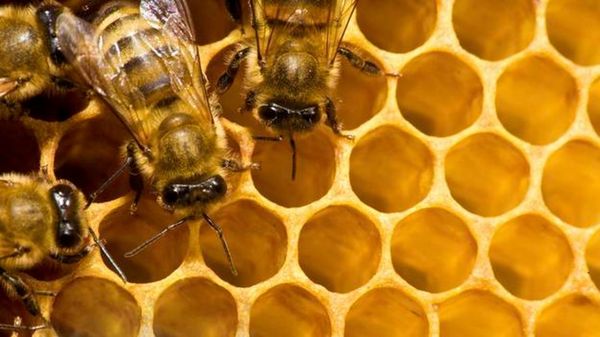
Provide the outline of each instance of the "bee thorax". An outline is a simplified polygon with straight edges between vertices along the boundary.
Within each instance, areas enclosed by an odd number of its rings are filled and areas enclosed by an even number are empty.
[[[164,119],[161,123],[159,127],[159,135],[162,136],[172,130],[185,125],[192,125],[198,122],[193,117],[188,114],[180,113],[177,113],[170,115]]]
[[[44,58],[41,56],[43,48],[41,37],[36,31],[35,28],[18,21],[4,18],[0,18],[0,39],[6,43],[6,48],[12,52],[0,54],[0,60],[2,60],[0,67],[12,67],[2,71],[7,72],[19,70],[33,71],[44,68]]]
[[[196,125],[184,124],[167,131],[160,137],[159,148],[158,168],[168,171],[175,167],[182,168],[196,169],[203,163],[209,161],[215,147],[215,138],[210,135],[203,133],[201,128]]]
[[[282,85],[296,87],[302,87],[310,85],[317,79],[318,61],[313,55],[303,52],[288,52],[279,56],[276,60],[273,69],[274,76],[280,81]]]

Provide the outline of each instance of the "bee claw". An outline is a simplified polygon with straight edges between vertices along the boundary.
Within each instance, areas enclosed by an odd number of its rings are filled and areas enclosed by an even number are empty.
[[[399,78],[403,76],[403,74],[402,73],[394,72],[388,72],[384,74],[384,75],[388,77]]]
[[[133,216],[137,213],[137,204],[133,203],[132,203],[129,208],[129,213],[132,217]]]

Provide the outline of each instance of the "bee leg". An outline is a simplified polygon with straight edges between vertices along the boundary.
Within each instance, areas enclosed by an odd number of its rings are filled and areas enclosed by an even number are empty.
[[[223,168],[232,172],[241,172],[249,170],[255,170],[260,169],[260,164],[256,163],[252,163],[248,165],[244,165],[241,163],[235,160],[231,159],[224,159],[222,163]]]
[[[31,331],[31,332],[35,331],[49,328],[49,325],[45,323],[46,324],[42,324],[33,326],[26,326],[18,324],[0,324],[0,331],[4,330],[13,331]]]
[[[36,296],[40,296],[55,297],[58,295],[57,292],[44,290],[35,290],[34,293]]]
[[[334,133],[338,136],[340,136],[351,140],[355,139],[353,135],[348,135],[341,132],[341,125],[337,119],[336,112],[336,108],[334,102],[328,97],[325,104],[325,108],[327,119],[327,123],[331,128]]]
[[[227,68],[225,72],[218,78],[216,86],[218,94],[222,94],[228,90],[232,84],[237,74],[242,62],[248,55],[250,51],[250,47],[246,47],[236,52],[229,62],[227,64]]]
[[[215,222],[205,213],[203,213],[203,217],[209,226],[214,230],[218,237],[221,243],[222,247],[224,251],[229,264],[232,275],[237,276],[238,272],[236,267],[228,244],[223,231],[221,227]]]
[[[102,184],[99,188],[88,196],[88,201],[84,208],[85,209],[89,208],[89,207],[101,193],[102,193],[125,171],[132,164],[133,160],[132,156],[128,155],[127,157],[118,169],[105,181]]]
[[[132,161],[132,157],[127,157],[119,169],[111,176],[95,191],[89,195],[87,205],[86,203],[85,209],[89,208],[89,207],[101,193],[103,193],[109,185],[124,172],[130,165]]]
[[[8,287],[12,288],[16,294],[21,300],[30,314],[34,316],[41,316],[41,311],[39,306],[33,295],[33,291],[22,279],[17,276],[12,275],[2,268],[0,268],[0,279],[6,283]]]
[[[372,75],[384,75],[381,69],[373,62],[366,60],[362,57],[358,55],[353,51],[345,47],[340,47],[337,51],[339,55],[343,56],[345,58],[349,61],[352,66],[356,68],[362,72]]]
[[[244,102],[244,106],[241,110],[241,112],[250,112],[254,109],[256,102],[256,92],[254,91],[248,91]]]
[[[130,206],[130,214],[132,215],[136,213],[139,202],[141,198],[144,187],[144,183],[143,178],[138,167],[134,161],[132,161],[130,167],[129,182],[130,188],[135,192],[134,198]],[[133,158],[133,152],[131,146],[128,146],[128,156]]]
[[[130,258],[135,256],[144,250],[149,246],[153,244],[169,232],[174,230],[188,221],[195,219],[192,215],[181,219],[176,222],[169,225],[162,230],[151,237],[133,249],[125,253],[123,257]]]
[[[277,136],[253,136],[253,139],[259,141],[269,141],[278,142],[283,140],[285,138],[281,135]]]

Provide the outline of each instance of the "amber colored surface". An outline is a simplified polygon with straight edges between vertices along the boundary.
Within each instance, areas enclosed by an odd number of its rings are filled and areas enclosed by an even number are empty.
[[[298,170],[296,180],[291,180],[291,154],[287,142],[254,142],[252,136],[266,133],[251,113],[239,113],[245,94],[242,75],[222,98],[224,124],[233,154],[243,162],[260,162],[262,169],[233,175],[229,198],[209,213],[223,228],[240,275],[232,276],[213,230],[198,220],[176,229],[136,258],[124,258],[123,253],[177,219],[156,205],[150,192],[143,198],[135,216],[128,214],[131,198],[126,175],[88,209],[92,227],[97,230],[132,281],[124,285],[97,251],[73,269],[46,274],[45,268],[21,276],[36,289],[56,291],[57,297],[38,296],[43,312],[53,328],[17,336],[54,337],[87,336],[320,337],[600,337],[600,48],[600,6],[596,0],[361,0],[347,30],[346,41],[386,71],[400,76],[375,77],[362,74],[342,60],[339,86],[332,95],[345,132],[356,136],[353,141],[334,136],[325,124],[298,138]],[[0,122],[0,174],[9,171],[31,172],[47,166],[49,173],[72,180],[86,192],[92,191],[121,161],[119,145],[129,136],[97,98],[84,105],[79,98],[64,116],[44,118],[43,104],[36,103],[30,116],[17,121]],[[228,20],[221,0],[192,1],[200,34],[202,62],[212,83],[217,79],[240,34]],[[29,316],[18,301],[9,301],[0,290],[0,323],[13,323],[16,315],[26,324],[39,323],[39,318]]]

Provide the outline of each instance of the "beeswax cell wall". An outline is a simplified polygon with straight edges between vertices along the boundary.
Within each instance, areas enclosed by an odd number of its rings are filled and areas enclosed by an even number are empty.
[[[291,181],[291,156],[287,143],[254,142],[252,136],[268,133],[250,113],[239,113],[246,89],[240,75],[222,98],[223,120],[234,155],[244,162],[259,162],[263,169],[235,175],[227,200],[210,214],[224,229],[240,274],[233,277],[214,232],[200,220],[184,225],[132,260],[122,254],[176,219],[158,206],[150,194],[144,196],[135,216],[128,213],[132,197],[125,176],[89,208],[90,220],[131,280],[124,285],[97,252],[74,268],[61,272],[40,268],[22,275],[35,289],[56,291],[57,297],[40,297],[41,308],[53,327],[33,333],[19,332],[19,336],[79,336],[348,337],[533,337],[600,336],[600,72],[600,8],[595,0],[362,0],[350,22],[345,42],[394,76],[368,76],[341,59],[339,83],[333,95],[345,133],[355,136],[353,141],[334,136],[325,124],[299,139],[297,180]],[[45,104],[32,104],[32,113],[23,119],[0,122],[0,172],[33,172],[44,166],[57,177],[70,179],[88,194],[121,162],[119,146],[129,137],[103,103],[93,98],[88,104],[79,98],[66,101],[69,109],[45,113]],[[214,84],[242,35],[228,19],[222,0],[207,0],[191,4],[200,37],[202,62],[210,82]],[[18,315],[26,325],[40,320],[27,314],[22,305],[0,293],[0,323],[11,323]],[[82,1],[70,0],[65,3],[76,9]],[[49,98],[57,106],[66,102]]]

